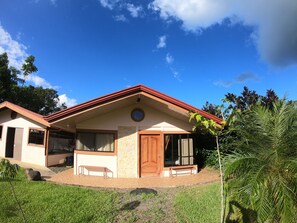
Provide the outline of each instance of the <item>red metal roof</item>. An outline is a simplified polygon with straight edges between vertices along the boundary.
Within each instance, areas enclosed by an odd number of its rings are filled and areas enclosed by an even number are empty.
[[[77,105],[58,112],[52,114],[43,118],[49,122],[55,121],[68,116],[74,114],[101,104],[104,104],[111,101],[137,93],[143,92],[151,95],[165,101],[184,109],[190,111],[197,112],[206,118],[211,119],[218,123],[220,123],[222,120],[216,116],[208,113],[204,111],[190,105],[179,100],[162,93],[150,88],[143,85],[138,85],[128,88],[94,99]]]

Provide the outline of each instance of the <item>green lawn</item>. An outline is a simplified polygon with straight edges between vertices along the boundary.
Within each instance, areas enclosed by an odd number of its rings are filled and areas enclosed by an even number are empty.
[[[69,222],[112,222],[116,214],[113,204],[117,197],[117,193],[112,191],[100,190],[93,190],[76,187],[55,185],[55,184],[44,182],[30,182],[25,179],[23,174],[19,174],[17,181],[12,182],[14,183],[16,193],[20,201],[26,216],[28,222]],[[0,182],[0,222],[14,222],[18,223],[22,222],[21,216],[14,199],[13,199],[10,187],[8,182]]]
[[[212,223],[219,222],[219,185],[217,184],[188,188],[175,188],[159,189],[157,195],[148,194],[132,195],[130,190],[118,190],[90,189],[73,186],[64,186],[46,182],[31,182],[26,180],[24,174],[20,173],[17,178],[13,183],[16,192],[26,216],[27,222],[40,222],[44,223],[51,222],[65,222],[69,223],[76,222],[96,222],[100,223],[109,222],[160,222],[164,223],[183,222],[193,222],[197,223],[201,222]],[[0,181],[0,223],[22,223],[21,214],[13,198],[9,183],[4,181]]]
[[[213,223],[220,222],[220,195],[219,190],[220,192],[220,186],[218,182],[216,184],[186,189],[177,193],[175,199],[175,205],[176,215],[179,222],[185,222],[190,223],[188,222],[199,223]]]

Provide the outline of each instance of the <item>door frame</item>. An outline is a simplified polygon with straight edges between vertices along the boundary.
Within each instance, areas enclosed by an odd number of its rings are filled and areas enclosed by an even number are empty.
[[[10,158],[21,161],[22,159],[23,142],[24,132],[24,128],[15,127],[11,127],[9,126],[8,125],[6,134],[5,151],[5,156],[6,158]],[[11,150],[12,156],[8,156],[8,154],[7,150],[9,146]],[[16,140],[18,143],[18,147],[16,147]],[[14,133],[9,133],[12,131]],[[18,132],[19,131],[21,132]],[[19,133],[21,134],[18,134]]]
[[[142,131],[138,131],[138,155],[137,153],[138,159],[138,177],[141,178],[141,136],[144,135],[159,135],[160,139],[160,154],[159,171],[158,176],[155,177],[160,177],[163,171],[164,165],[164,150],[163,152],[164,144],[164,133],[160,131],[152,131],[144,130]]]
[[[5,158],[14,158],[14,148],[15,138],[15,134],[16,128],[14,127],[7,127],[6,135],[5,148]]]

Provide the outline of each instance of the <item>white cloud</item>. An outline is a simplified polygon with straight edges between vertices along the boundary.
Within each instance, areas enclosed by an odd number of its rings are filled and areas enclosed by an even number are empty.
[[[169,53],[167,53],[165,59],[168,64],[172,64],[174,61],[174,60],[173,56]]]
[[[165,48],[166,46],[166,39],[167,39],[166,35],[161,36],[159,37],[159,41],[157,45],[158,50],[160,48]]]
[[[114,9],[115,6],[118,1],[119,0],[99,0],[99,1],[102,6],[111,10]]]
[[[47,81],[43,78],[34,74],[32,74],[28,75],[25,79],[27,81],[31,82],[36,86],[46,88],[50,88],[57,89],[58,87],[59,86],[54,86],[52,85]]]
[[[188,31],[199,32],[216,24],[220,24],[223,20],[229,18],[234,23],[241,23],[245,25],[254,27],[254,32],[252,35],[259,53],[263,60],[273,65],[280,66],[284,66],[297,63],[297,28],[296,24],[297,18],[297,0],[240,0],[242,1],[234,0],[155,0],[151,3],[149,8],[160,13],[161,18],[166,20],[175,19],[182,22],[183,28]]]
[[[117,15],[113,17],[115,21],[126,22],[128,22],[128,19],[122,14],[118,15]]]
[[[179,72],[172,68],[171,67],[171,71],[173,75],[173,76],[177,81],[182,82]]]
[[[143,13],[143,7],[141,6],[136,6],[130,3],[127,3],[126,5],[127,9],[130,13],[131,17],[136,18],[142,15]]]
[[[12,66],[18,69],[20,69],[24,60],[28,55],[26,52],[27,47],[24,45],[13,39],[12,38],[10,34],[0,25],[0,54],[6,52],[8,56],[10,62],[10,66]]]
[[[121,13],[124,11],[128,11],[131,17],[134,18],[143,17],[145,13],[143,8],[141,5],[137,5],[130,3],[125,3],[125,1],[119,0],[99,0],[100,3],[102,7],[108,8],[110,10],[114,10]],[[118,21],[125,21],[127,20],[123,13],[121,15],[114,16],[115,20]]]
[[[66,94],[61,94],[63,95],[58,96],[59,100],[58,106],[60,106],[64,103],[65,103],[67,107],[71,107],[78,104],[76,99],[68,98]]]

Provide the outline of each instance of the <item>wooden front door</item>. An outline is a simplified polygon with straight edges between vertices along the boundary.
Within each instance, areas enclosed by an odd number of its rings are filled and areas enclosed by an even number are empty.
[[[151,134],[147,135],[141,135],[140,140],[140,175],[141,177],[150,176],[159,176],[161,171],[161,138],[159,134]]]

